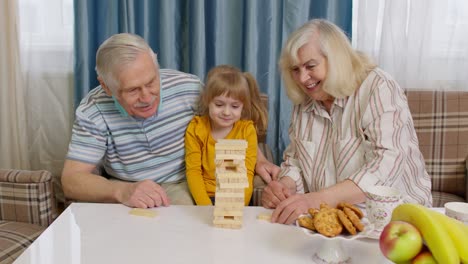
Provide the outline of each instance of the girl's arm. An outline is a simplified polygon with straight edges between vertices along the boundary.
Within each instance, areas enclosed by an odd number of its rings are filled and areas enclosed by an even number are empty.
[[[198,138],[196,134],[196,123],[193,119],[187,128],[185,139],[185,150],[186,176],[189,189],[197,205],[213,205],[207,193],[204,182],[202,172],[202,162],[201,151],[202,143]]]

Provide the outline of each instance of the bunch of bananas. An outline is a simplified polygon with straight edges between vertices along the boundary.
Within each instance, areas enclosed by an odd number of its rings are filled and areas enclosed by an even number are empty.
[[[458,263],[468,264],[468,226],[457,220],[450,218],[445,215],[418,204],[403,204],[395,208],[392,214],[392,221],[405,221],[415,226],[421,233],[425,243],[438,263],[451,264],[460,264]]]

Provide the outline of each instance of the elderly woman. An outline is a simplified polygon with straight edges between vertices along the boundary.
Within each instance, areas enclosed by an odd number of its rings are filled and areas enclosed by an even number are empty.
[[[352,48],[346,35],[335,25],[325,20],[318,19],[310,21],[291,34],[284,48],[279,62],[288,96],[294,104],[289,131],[290,143],[284,153],[284,160],[278,175],[274,175],[277,170],[270,164],[260,161],[257,170],[265,175],[268,170],[277,180],[270,181],[263,193],[262,203],[265,208],[276,208],[272,217],[273,222],[290,224],[310,208],[317,208],[324,202],[332,206],[343,201],[354,204],[364,202],[366,197],[364,192],[368,187],[376,185],[392,186],[399,189],[409,202],[431,206],[432,202],[430,179],[425,169],[423,157],[418,146],[418,141],[404,92],[391,76],[374,65],[368,57]]]

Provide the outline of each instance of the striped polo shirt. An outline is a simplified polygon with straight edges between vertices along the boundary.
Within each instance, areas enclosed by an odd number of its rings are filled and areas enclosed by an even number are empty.
[[[102,164],[107,174],[119,179],[129,181],[138,181],[150,179],[158,183],[178,181],[185,178],[185,159],[184,137],[187,126],[194,116],[202,86],[199,77],[173,70],[160,69],[161,104],[157,112],[153,117],[143,119],[124,115],[111,97],[107,95],[101,86],[96,87],[82,100],[77,110],[67,157],[68,159],[95,165]]]
[[[364,192],[368,186],[378,185],[394,186],[399,189],[406,197],[408,201],[422,204],[428,206],[432,205],[431,186],[431,180],[425,169],[424,159],[418,145],[418,141],[406,97],[403,91],[393,78],[383,71],[377,68],[372,71],[353,95],[343,99],[335,99],[329,114],[320,102],[310,99],[305,103],[294,106],[289,130],[290,144],[285,151],[280,176],[288,176],[295,180],[298,192],[304,192],[304,188],[314,192],[348,179],[354,181]]]

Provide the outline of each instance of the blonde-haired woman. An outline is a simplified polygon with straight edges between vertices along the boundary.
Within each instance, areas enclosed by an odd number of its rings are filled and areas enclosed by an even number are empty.
[[[271,221],[287,224],[291,223],[310,208],[318,208],[322,202],[333,206],[342,201],[356,204],[365,202],[365,189],[376,184],[396,187],[412,202],[430,206],[432,202],[430,179],[425,169],[424,160],[420,151],[412,119],[404,92],[390,75],[374,65],[368,57],[351,47],[349,40],[342,30],[331,22],[320,19],[310,21],[291,34],[283,49],[279,64],[288,95],[294,104],[289,131],[290,143],[284,153],[279,175],[272,175],[279,180],[270,182],[263,192],[262,201],[263,207],[276,208]]]

